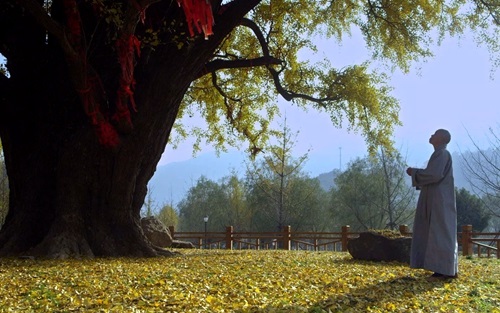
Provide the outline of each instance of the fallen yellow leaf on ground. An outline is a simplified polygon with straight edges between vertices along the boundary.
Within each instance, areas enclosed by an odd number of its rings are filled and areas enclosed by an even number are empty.
[[[500,259],[459,258],[460,278],[444,282],[427,282],[425,278],[431,273],[421,270],[415,270],[402,263],[379,263],[353,260],[349,254],[340,252],[272,251],[182,250],[179,256],[168,258],[134,259],[54,260],[0,259],[0,312],[234,312],[313,312],[486,312],[500,313]]]

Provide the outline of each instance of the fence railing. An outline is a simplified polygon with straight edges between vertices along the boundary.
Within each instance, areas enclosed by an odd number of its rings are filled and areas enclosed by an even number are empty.
[[[473,228],[471,224],[462,226],[462,231],[459,238],[462,246],[462,251],[464,256],[471,256],[477,254],[478,257],[485,255],[490,258],[493,255],[500,259],[500,233],[489,233],[473,232]]]
[[[188,241],[193,243],[196,247],[204,249],[253,249],[258,250],[263,249],[306,250],[319,251],[323,250],[334,251],[347,251],[347,242],[351,239],[359,237],[359,232],[350,232],[350,226],[346,225],[341,227],[341,232],[312,232],[292,231],[291,226],[285,226],[282,231],[274,232],[239,232],[234,230],[233,226],[228,226],[224,232],[176,232],[173,226],[168,227],[174,240]],[[463,256],[469,256],[476,255],[480,257],[485,256],[489,257],[494,256],[500,259],[500,233],[486,233],[472,232],[472,225],[463,225],[462,232],[458,232],[458,243],[462,250]],[[400,235],[411,237],[412,234],[407,225],[400,225],[399,229]]]

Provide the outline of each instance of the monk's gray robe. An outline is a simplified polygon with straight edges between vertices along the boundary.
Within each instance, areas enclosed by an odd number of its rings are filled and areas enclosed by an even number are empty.
[[[436,148],[431,156],[425,169],[413,169],[412,174],[412,185],[420,190],[414,221],[410,263],[411,268],[421,268],[442,274],[452,276],[458,273],[457,217],[454,184],[451,154],[446,150],[446,144]]]

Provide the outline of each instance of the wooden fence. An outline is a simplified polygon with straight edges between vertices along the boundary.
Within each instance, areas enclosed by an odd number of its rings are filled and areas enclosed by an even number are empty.
[[[236,232],[232,226],[228,226],[224,232],[176,232],[173,226],[168,227],[174,240],[188,241],[193,243],[197,247],[203,249],[253,249],[258,250],[263,249],[267,250],[272,249],[326,251],[347,251],[347,243],[350,239],[359,237],[359,232],[350,232],[350,226],[347,225],[342,227],[340,232],[310,232],[292,231],[291,226],[285,226],[281,232]],[[464,256],[469,256],[476,255],[480,257],[485,256],[489,257],[494,256],[500,259],[500,233],[484,233],[472,232],[472,225],[464,225],[461,232],[458,233],[458,243]],[[400,225],[399,232],[404,236],[411,237],[412,234],[407,225]]]
[[[477,255],[478,257],[485,256],[489,257],[494,256],[500,259],[500,233],[489,233],[473,232],[473,228],[471,224],[462,226],[462,231],[459,235],[459,245],[461,242],[462,250],[462,255],[467,256]]]

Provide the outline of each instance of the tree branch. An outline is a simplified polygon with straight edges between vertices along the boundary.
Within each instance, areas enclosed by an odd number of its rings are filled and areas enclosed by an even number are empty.
[[[241,68],[247,68],[259,66],[272,65],[278,65],[282,63],[282,61],[278,59],[271,56],[264,56],[259,58],[247,59],[227,60],[217,59],[206,64],[202,71],[198,74],[196,78],[199,78],[209,73],[213,73],[216,71],[224,69]]]
[[[253,21],[249,19],[245,18],[243,18],[241,22],[241,26],[244,26],[250,28],[253,32],[258,40],[260,45],[261,45],[262,51],[264,56],[270,56],[269,47],[265,38],[259,26]]]
[[[500,9],[500,3],[497,1],[478,0],[478,2],[486,7],[494,23],[498,26],[500,26],[500,12],[498,12]]]
[[[67,39],[64,29],[61,25],[51,18],[40,4],[33,0],[17,0],[17,2],[29,12],[38,23],[42,26],[52,35],[57,39],[64,52],[69,55],[73,57],[77,55],[76,51],[72,48]]]
[[[299,98],[307,100],[313,102],[317,103],[323,106],[325,101],[337,101],[341,100],[339,96],[331,97],[318,98],[308,95],[294,92],[290,91],[283,87],[280,78],[280,71],[275,70],[270,64],[265,66],[270,73],[274,82],[276,88],[278,92],[285,100],[290,101],[295,98]],[[261,45],[262,51],[265,57],[269,57],[270,54],[268,45],[262,32],[258,25],[254,22],[248,19],[244,18],[241,23],[241,25],[250,28],[253,32]]]
[[[247,18],[243,18],[240,23],[240,26],[248,27],[255,35],[261,47],[263,56],[255,59],[225,60],[218,59],[207,63],[203,70],[198,74],[196,78],[199,78],[209,73],[215,73],[217,70],[233,68],[240,68],[260,66],[266,66],[271,75],[275,86],[279,94],[288,101],[292,100],[295,98],[300,98],[317,103],[323,106],[325,101],[340,101],[340,96],[319,98],[308,95],[290,91],[283,87],[280,78],[281,71],[274,70],[273,65],[282,65],[283,61],[270,55],[269,46],[259,26],[251,20]]]
[[[232,101],[237,102],[241,102],[241,99],[237,98],[232,98],[224,92],[220,86],[218,84],[217,77],[216,73],[212,73],[212,83],[213,85],[216,89],[224,98],[225,99],[229,99]],[[228,113],[228,118],[232,119],[231,120],[231,122],[234,122],[232,115]],[[225,103],[226,105],[227,108],[227,103]]]
[[[134,33],[137,25],[139,21],[145,18],[145,11],[150,5],[161,1],[162,0],[143,0],[141,1],[137,1],[137,5],[134,5],[134,1],[131,1],[126,12],[125,11],[123,26],[121,30],[120,34],[126,36]]]

